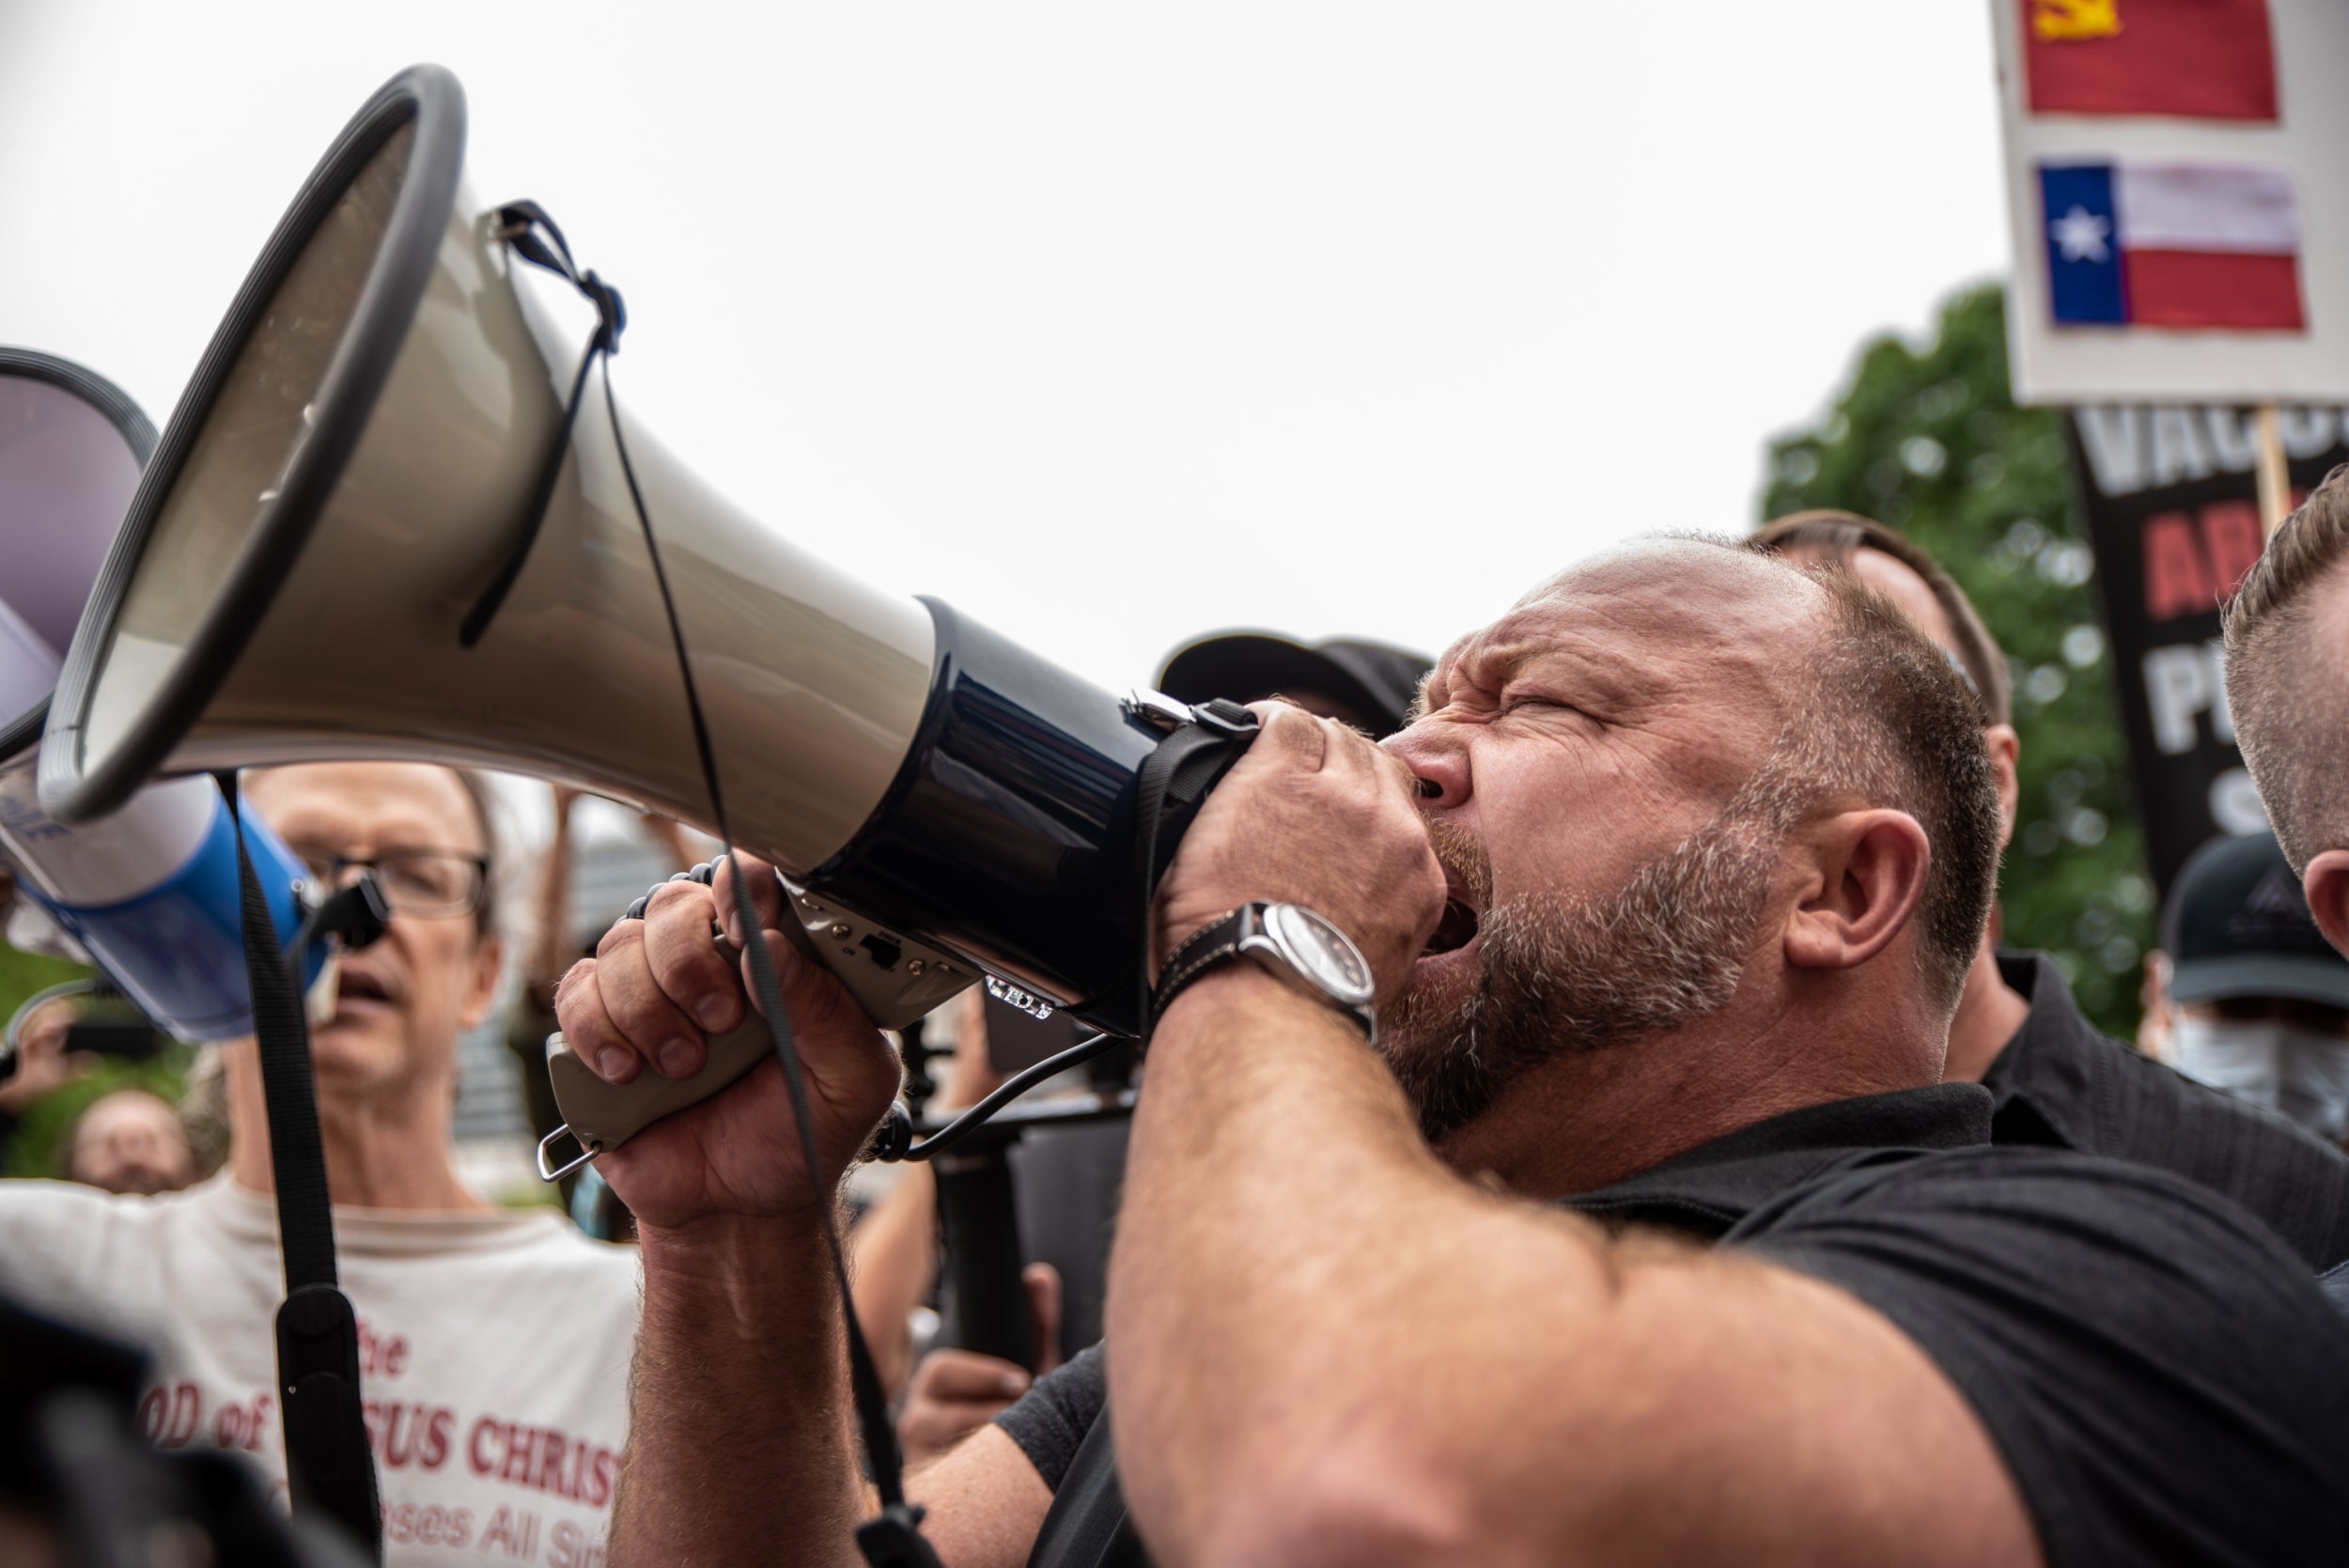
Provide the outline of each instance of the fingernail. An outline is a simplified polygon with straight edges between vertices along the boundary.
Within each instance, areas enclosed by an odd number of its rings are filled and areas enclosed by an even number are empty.
[[[663,1075],[674,1079],[689,1076],[694,1069],[692,1048],[689,1042],[681,1038],[671,1038],[660,1047],[657,1055]]]
[[[625,1081],[631,1069],[633,1058],[627,1052],[615,1047],[603,1048],[596,1057],[599,1074],[608,1081],[616,1083]]]
[[[999,1381],[1002,1391],[1008,1395],[1016,1396],[1024,1393],[1029,1387],[1030,1379],[1026,1374],[1015,1371],[1005,1371],[1000,1374]]]
[[[714,1030],[723,1022],[727,1015],[725,999],[713,996],[704,1000],[696,1008],[696,1017],[705,1028]]]

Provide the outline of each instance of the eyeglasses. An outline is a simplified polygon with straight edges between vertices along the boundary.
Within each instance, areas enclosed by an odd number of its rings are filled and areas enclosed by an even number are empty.
[[[486,858],[467,852],[428,848],[390,849],[371,858],[349,857],[325,846],[296,844],[289,846],[313,875],[327,888],[341,888],[354,870],[373,871],[392,913],[428,917],[460,917],[477,912],[485,890],[489,864]]]

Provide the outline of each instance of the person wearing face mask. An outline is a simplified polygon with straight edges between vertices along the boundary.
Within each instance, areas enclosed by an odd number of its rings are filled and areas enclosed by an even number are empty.
[[[486,782],[447,768],[394,762],[283,767],[248,775],[243,799],[331,886],[373,867],[392,913],[382,939],[340,959],[334,1017],[312,1030],[318,1119],[334,1210],[339,1280],[358,1316],[362,1400],[382,1498],[386,1564],[398,1568],[503,1559],[588,1563],[599,1555],[627,1428],[626,1374],[639,1312],[634,1251],[588,1241],[552,1209],[497,1209],[460,1181],[452,1157],[457,1039],[494,1004],[503,949],[497,930],[495,850]],[[145,1436],[166,1451],[204,1445],[249,1455],[277,1495],[286,1488],[273,1322],[285,1288],[258,1052],[250,1038],[218,1047],[230,1132],[226,1168],[215,1178],[162,1197],[120,1197],[58,1182],[0,1181],[0,1290],[53,1316],[149,1346],[151,1360],[137,1413]]]
[[[2349,963],[2332,950],[2313,921],[2301,887],[2273,834],[2262,832],[2207,843],[2183,868],[2164,908],[2162,925],[2172,1060],[2186,1076],[2289,1118],[2327,1141],[2339,1144],[2349,1132]]]

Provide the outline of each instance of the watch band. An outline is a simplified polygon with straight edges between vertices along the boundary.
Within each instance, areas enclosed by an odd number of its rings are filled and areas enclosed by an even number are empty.
[[[1239,945],[1259,906],[1246,903],[1190,937],[1170,954],[1152,999],[1152,1017],[1159,1016],[1181,990],[1207,970],[1239,952]]]
[[[1244,904],[1189,938],[1170,954],[1151,1000],[1151,1017],[1159,1017],[1186,987],[1230,957],[1247,956],[1287,982],[1292,987],[1321,1001],[1352,1019],[1375,1044],[1377,1036],[1376,1016],[1367,1006],[1335,994],[1294,960],[1268,930],[1267,913],[1275,907],[1268,901],[1257,900]]]

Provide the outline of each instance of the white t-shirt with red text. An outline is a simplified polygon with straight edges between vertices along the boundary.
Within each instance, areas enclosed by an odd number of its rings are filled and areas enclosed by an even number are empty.
[[[599,1564],[627,1425],[627,1380],[639,1311],[639,1265],[633,1250],[589,1241],[552,1210],[420,1212],[335,1208],[340,1282],[360,1321],[363,1400],[381,1485],[388,1568],[516,1563],[579,1568]],[[282,1501],[285,1478],[272,1324],[284,1289],[274,1201],[236,1186],[225,1172],[194,1188],[154,1198],[119,1197],[60,1182],[0,1181],[0,1286],[29,1307],[142,1343],[153,1355],[152,1379],[138,1411],[144,1434],[165,1450],[201,1443],[251,1454]]]

